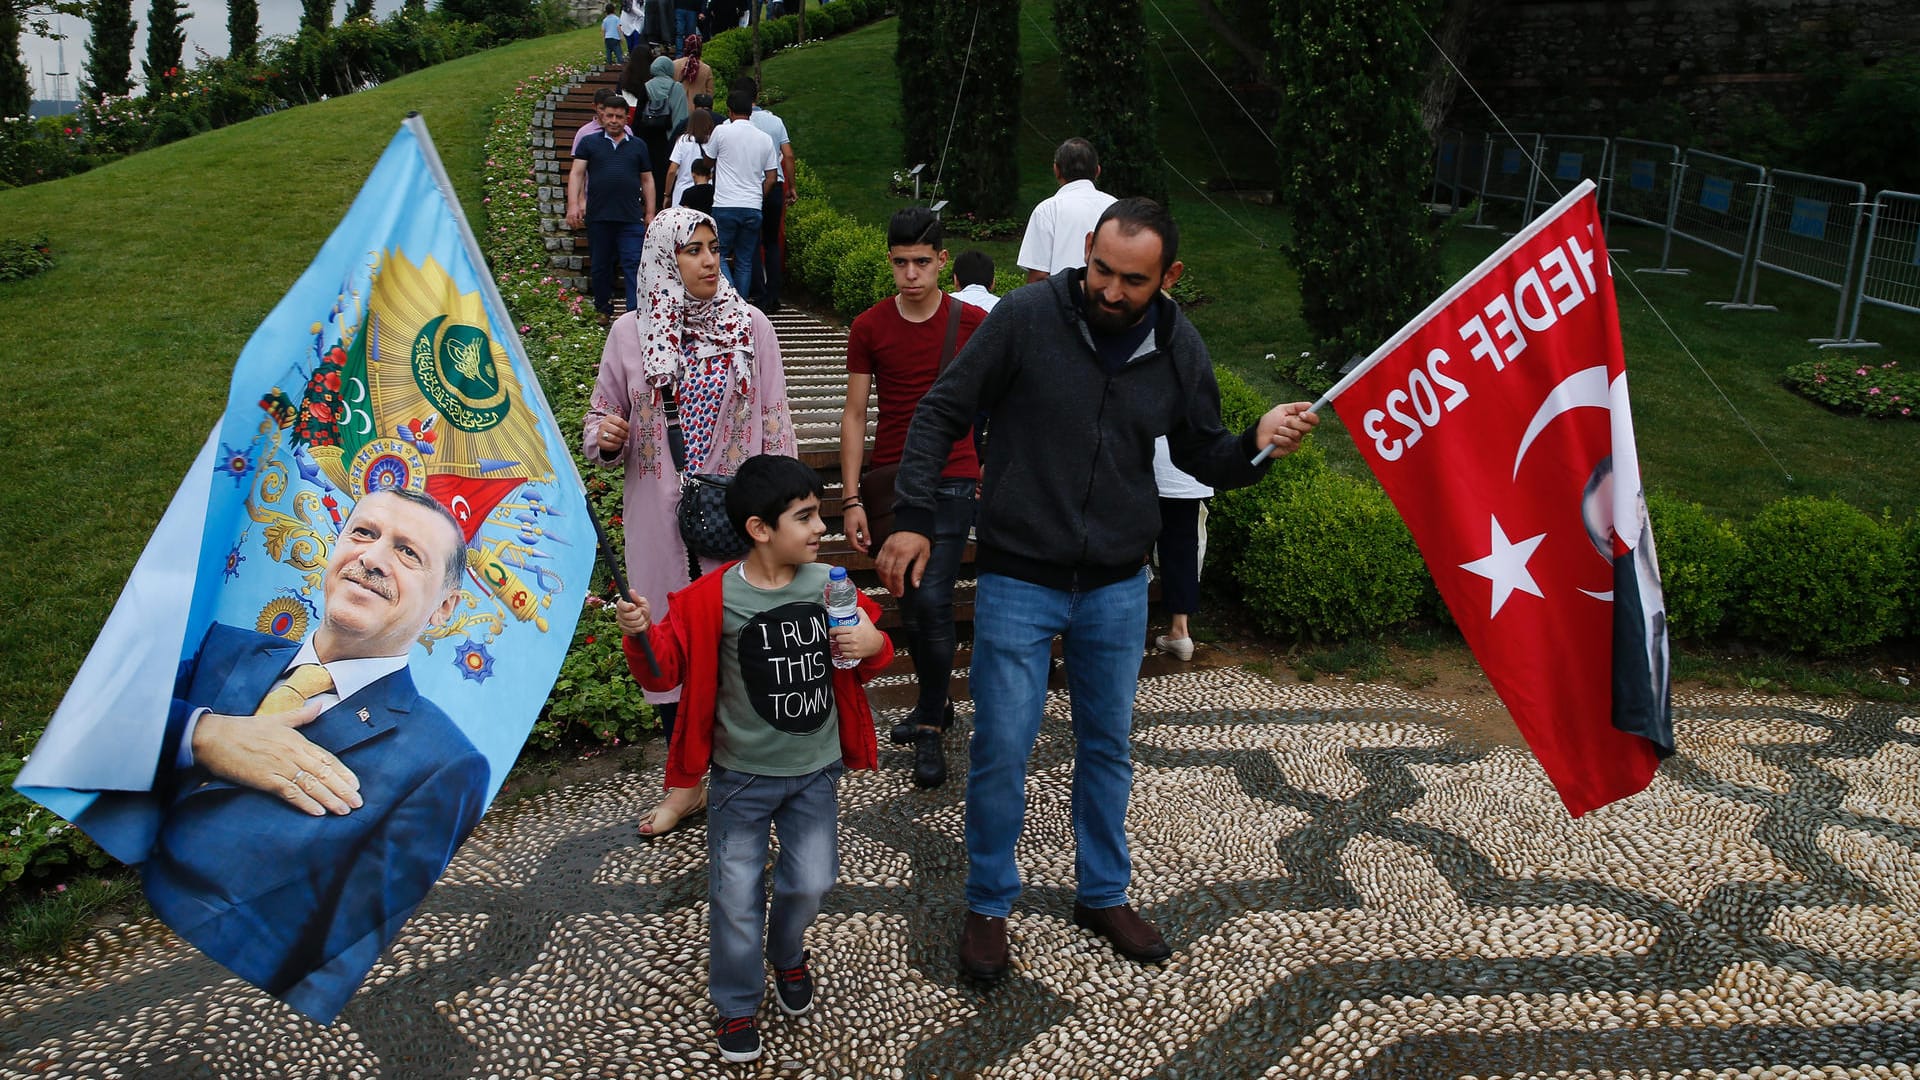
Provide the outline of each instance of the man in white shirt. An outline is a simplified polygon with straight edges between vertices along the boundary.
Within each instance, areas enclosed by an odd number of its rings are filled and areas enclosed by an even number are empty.
[[[1093,186],[1100,173],[1097,151],[1085,138],[1073,137],[1062,143],[1055,153],[1053,169],[1059,189],[1054,195],[1038,204],[1031,215],[1016,262],[1027,271],[1028,283],[1039,281],[1061,270],[1084,266],[1087,240],[1100,216],[1116,199]]]
[[[955,284],[961,287],[951,294],[956,299],[987,312],[991,311],[999,298],[990,291],[994,274],[994,264],[990,255],[978,249],[969,249],[956,257],[953,263],[953,276]]]
[[[786,208],[795,202],[794,169],[795,157],[786,126],[780,118],[757,104],[758,85],[752,78],[742,77],[735,81],[754,93],[756,102],[750,115],[751,121],[774,141],[779,157],[779,176],[762,203],[761,243],[765,258],[756,268],[755,291],[750,299],[765,312],[772,313],[779,309],[784,260],[784,219]]]
[[[779,154],[771,138],[752,123],[753,93],[749,89],[735,85],[728,97],[729,121],[715,130],[706,145],[715,162],[714,216],[720,245],[725,257],[723,272],[742,298],[750,294],[766,195],[778,178]]]

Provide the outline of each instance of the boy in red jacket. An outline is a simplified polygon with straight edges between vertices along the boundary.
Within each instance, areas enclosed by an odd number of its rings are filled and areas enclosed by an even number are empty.
[[[821,480],[812,469],[794,458],[760,454],[742,463],[727,492],[728,517],[754,544],[745,558],[707,574],[670,597],[666,620],[654,625],[645,597],[616,605],[629,667],[642,686],[657,691],[684,688],[665,771],[668,787],[691,787],[710,772],[708,836],[710,863],[710,993],[720,1015],[718,1042],[722,1057],[731,1062],[755,1061],[762,1053],[756,1015],[764,995],[766,960],[774,964],[777,1003],[790,1016],[809,1012],[815,995],[802,939],[838,874],[836,782],[845,768],[875,769],[878,740],[862,684],[891,661],[892,642],[875,624],[880,609],[862,594],[858,624],[830,628],[823,600],[829,569],[816,561],[825,525],[820,515]],[[771,830],[781,840],[769,916],[764,876]],[[646,633],[661,670],[653,675],[637,640]],[[832,654],[861,661],[854,669],[834,666]]]

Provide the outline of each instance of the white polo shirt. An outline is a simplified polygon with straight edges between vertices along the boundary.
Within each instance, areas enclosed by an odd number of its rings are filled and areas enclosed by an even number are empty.
[[[761,209],[763,202],[762,187],[767,170],[778,168],[778,153],[772,139],[750,121],[730,120],[714,130],[707,143],[707,151],[715,160],[715,207]]]
[[[1016,263],[1024,269],[1050,273],[1085,265],[1085,240],[1106,208],[1117,200],[1114,196],[1098,190],[1090,180],[1075,180],[1061,186],[1056,193],[1036,206],[1029,220]]]

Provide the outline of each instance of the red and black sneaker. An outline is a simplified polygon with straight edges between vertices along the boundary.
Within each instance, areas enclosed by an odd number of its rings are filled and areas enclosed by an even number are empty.
[[[756,1061],[762,1054],[761,1040],[755,1016],[724,1018],[720,1021],[717,1040],[721,1055],[727,1062],[742,1063]]]
[[[814,986],[808,967],[809,954],[803,952],[800,964],[792,968],[776,968],[775,989],[779,1006],[787,1015],[794,1016],[804,1015],[812,1009],[814,1001]]]

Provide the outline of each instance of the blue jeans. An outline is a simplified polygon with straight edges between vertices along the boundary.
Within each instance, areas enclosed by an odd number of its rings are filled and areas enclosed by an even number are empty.
[[[755,1015],[763,998],[766,983],[765,960],[782,969],[798,966],[804,956],[802,936],[817,915],[838,874],[837,827],[837,783],[844,767],[838,763],[795,778],[740,773],[713,764],[709,776],[708,844],[710,863],[710,996],[722,1018]],[[765,874],[770,831],[777,831],[781,850],[774,868],[770,919]],[[764,956],[761,947],[763,927],[766,941]]]
[[[687,36],[698,33],[698,12],[690,9],[676,8],[675,16],[676,26],[676,35],[673,44],[673,56],[677,59],[683,55],[682,49]]]
[[[903,627],[918,686],[918,700],[912,718],[918,724],[938,726],[947,703],[957,642],[953,610],[953,586],[968,543],[968,530],[976,516],[975,481],[962,478],[942,478],[937,489],[935,528],[931,551],[918,587],[909,587],[900,604]]]
[[[604,38],[606,63],[610,65],[621,63],[623,58],[622,49],[622,40],[617,37]]]
[[[636,309],[639,266],[642,258],[645,230],[644,223],[619,221],[588,221],[586,225],[589,243],[593,305],[596,311],[609,314],[613,312],[612,291],[616,270],[625,275],[625,298],[628,312]]]
[[[717,229],[717,240],[723,252],[723,270],[728,280],[743,298],[748,296],[751,290],[754,263],[759,242],[762,213],[759,208],[715,207],[713,213]]]
[[[1076,847],[1076,899],[1091,908],[1125,904],[1131,866],[1124,825],[1132,778],[1130,736],[1133,705],[1146,632],[1148,572],[1142,571],[1117,583],[1083,591],[1058,590],[987,572],[977,580],[970,682],[975,706],[966,802],[965,832],[969,863],[964,897],[970,912],[1005,918],[1022,888],[1013,854],[1025,820],[1027,763],[1042,721],[1053,637],[1063,636],[1075,749],[1071,807]]]

